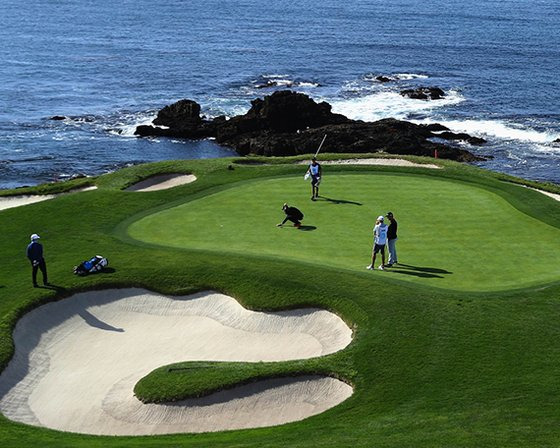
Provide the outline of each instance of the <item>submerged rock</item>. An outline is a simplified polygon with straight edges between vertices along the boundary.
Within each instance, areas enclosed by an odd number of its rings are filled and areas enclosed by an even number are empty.
[[[418,99],[425,100],[429,99],[434,100],[441,99],[445,97],[445,92],[438,87],[417,87],[419,88],[402,90],[400,93],[402,96],[407,97],[413,99]]]
[[[420,125],[396,119],[387,119],[371,122],[349,119],[343,115],[332,112],[331,105],[325,102],[318,103],[305,94],[284,90],[252,101],[250,110],[245,114],[226,119],[222,116],[211,120],[200,118],[200,105],[191,100],[182,100],[164,108],[159,112],[154,124],[162,127],[146,125],[137,127],[135,134],[141,136],[161,136],[185,138],[203,138],[214,137],[219,144],[233,148],[242,155],[252,154],[271,156],[284,156],[315,152],[324,135],[329,135],[323,146],[324,152],[347,153],[384,152],[394,154],[432,156],[437,149],[439,157],[462,161],[484,160],[466,150],[430,141],[433,137],[467,141],[474,138],[466,134],[452,134],[444,125]],[[435,134],[434,131],[445,131],[447,135]]]
[[[378,75],[380,76],[376,76],[375,80],[382,83],[386,83],[389,82],[394,81],[394,78],[389,77],[384,75]]]

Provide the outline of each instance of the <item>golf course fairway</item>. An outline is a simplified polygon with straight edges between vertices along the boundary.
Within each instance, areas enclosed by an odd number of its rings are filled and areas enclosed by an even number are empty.
[[[130,226],[129,235],[138,240],[171,247],[272,256],[363,272],[371,258],[372,230],[377,216],[393,210],[399,224],[398,254],[401,264],[385,272],[366,274],[381,275],[443,288],[466,290],[493,290],[510,289],[557,280],[560,253],[554,243],[560,241],[560,230],[522,213],[497,194],[472,185],[418,176],[372,175],[357,174],[349,175],[331,173],[325,177],[321,189],[322,197],[314,202],[309,200],[308,185],[298,177],[253,181],[144,217]],[[294,229],[289,222],[281,229],[274,226],[284,218],[280,207],[285,202],[300,208],[305,216],[302,229]],[[539,255],[528,263],[525,257],[527,252]]]
[[[319,201],[310,201],[310,184],[303,180],[305,156],[285,158],[237,158],[172,161],[133,166],[106,175],[1,192],[1,196],[58,195],[51,200],[0,210],[3,262],[0,271],[0,408],[0,447],[5,448],[175,447],[320,448],[328,447],[507,448],[560,446],[560,325],[560,202],[531,188],[560,194],[560,187],[525,180],[445,160],[406,157],[414,166],[368,165],[324,165]],[[365,269],[371,260],[372,229],[376,217],[392,211],[399,224],[398,263],[385,271]],[[51,284],[34,288],[25,249],[33,232],[40,235]],[[161,190],[140,192],[127,189],[168,176],[183,176],[196,181]],[[108,258],[109,266],[102,272],[81,277],[73,274],[73,266],[98,254]],[[283,220],[282,203],[296,206],[305,214],[302,229],[275,226]],[[229,408],[238,421],[245,410],[263,415],[260,424],[229,425]],[[121,430],[101,430],[95,423],[108,414],[121,425]],[[206,403],[222,408],[224,426],[210,424],[218,417]],[[321,160],[377,156],[321,154]],[[189,416],[199,416],[203,426],[194,427]],[[83,187],[97,188],[70,194],[60,194]],[[422,163],[437,164],[441,169],[423,168]],[[164,410],[155,421],[153,409]],[[341,345],[327,342],[340,336]]]

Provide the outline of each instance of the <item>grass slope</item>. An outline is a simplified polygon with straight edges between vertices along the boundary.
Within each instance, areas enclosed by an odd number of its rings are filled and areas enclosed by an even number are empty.
[[[355,330],[355,341],[339,354],[313,360],[320,371],[338,373],[354,385],[355,393],[349,400],[321,415],[279,427],[208,434],[143,437],[99,437],[65,433],[14,423],[0,417],[1,447],[177,447],[253,447],[348,447],[554,447],[560,445],[560,399],[556,391],[560,362],[560,284],[556,283],[509,291],[477,292],[437,289],[425,283],[398,281],[387,275],[381,276],[274,256],[266,257],[230,252],[225,244],[221,251],[151,246],[132,241],[126,234],[129,225],[146,215],[188,202],[203,201],[250,180],[301,174],[301,166],[284,165],[227,167],[231,160],[212,160],[152,164],[130,168],[95,180],[100,189],[0,212],[4,261],[0,275],[0,366],[5,366],[13,352],[11,333],[17,319],[28,309],[49,301],[61,299],[83,289],[139,285],[159,292],[180,294],[210,288],[232,295],[248,308],[268,310],[314,305],[338,312]],[[352,167],[337,170],[346,173],[408,176],[417,174],[469,184],[497,195],[516,211],[556,229],[560,228],[560,208],[554,200],[503,180],[503,176],[448,162],[444,170]],[[53,289],[31,289],[30,268],[23,254],[29,235],[34,232],[42,234]],[[124,192],[119,190],[138,179],[160,172],[192,172],[199,178],[195,183],[166,191],[147,193]],[[79,279],[71,274],[72,265],[98,252],[109,257],[113,272]],[[166,394],[164,383],[151,385],[156,396]],[[336,211],[347,205],[316,204]],[[275,229],[293,237],[292,229]],[[298,365],[285,362],[284,372]],[[406,247],[403,233],[401,251]],[[527,259],[532,246],[527,244]]]

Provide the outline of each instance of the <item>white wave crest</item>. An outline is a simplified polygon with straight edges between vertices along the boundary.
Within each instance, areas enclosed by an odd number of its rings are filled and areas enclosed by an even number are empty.
[[[464,132],[477,135],[484,135],[505,140],[513,140],[541,144],[551,143],[558,135],[552,132],[540,131],[524,127],[521,125],[495,120],[450,120],[448,121],[440,121],[440,123],[448,127],[452,130],[458,132]]]
[[[342,114],[352,119],[357,119],[367,121],[373,121],[385,118],[395,118],[404,119],[408,117],[412,114],[427,112],[431,110],[457,104],[465,100],[457,91],[450,91],[444,99],[426,101],[407,98],[394,91],[381,91],[372,94],[356,98],[326,101],[331,103],[333,112]]]
[[[423,74],[405,73],[398,73],[394,75],[397,79],[403,80],[422,79],[426,79],[429,77],[428,76]]]
[[[121,132],[112,130],[111,129],[110,133],[124,137],[135,137],[134,133],[137,127],[141,125],[151,125],[153,120],[155,119],[157,115],[152,115],[148,117],[146,116],[139,117],[137,122],[132,123],[128,124],[119,124],[118,128]]]

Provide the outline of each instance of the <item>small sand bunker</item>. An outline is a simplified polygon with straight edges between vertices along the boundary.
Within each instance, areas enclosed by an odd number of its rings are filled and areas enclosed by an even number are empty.
[[[352,394],[352,388],[345,383],[329,377],[307,376],[266,380],[220,392],[207,397],[166,404],[143,404],[133,394],[134,384],[155,368],[178,361],[201,360],[228,361],[279,361],[320,356],[343,349],[351,342],[352,331],[338,316],[325,310],[305,309],[268,313],[248,311],[231,297],[211,292],[171,298],[139,289],[119,289],[81,293],[70,298],[42,306],[25,315],[17,324],[14,333],[16,354],[0,377],[0,409],[9,419],[29,424],[78,433],[113,435],[139,435],[215,431],[276,425],[298,420],[320,413],[342,402]]]
[[[80,192],[89,191],[97,189],[97,186],[89,186],[91,187],[86,187],[72,190],[68,192],[56,194],[38,195],[26,195],[4,196],[0,196],[0,210],[3,210],[15,207],[22,206],[39,202],[52,199],[57,197],[63,195]]]
[[[143,192],[163,190],[186,184],[194,182],[197,178],[191,174],[186,175],[184,174],[163,174],[150,177],[127,188],[126,191],[130,191]]]
[[[543,194],[552,198],[558,201],[560,201],[560,194],[557,194],[553,193],[543,190],[535,188],[529,187],[528,187]]]
[[[436,169],[440,169],[443,167],[433,164],[422,164],[409,161],[404,159],[390,158],[355,158],[353,159],[343,159],[318,161],[324,165],[348,164],[365,165],[392,166],[414,167],[418,167]],[[310,161],[300,161],[299,164],[308,164]]]

